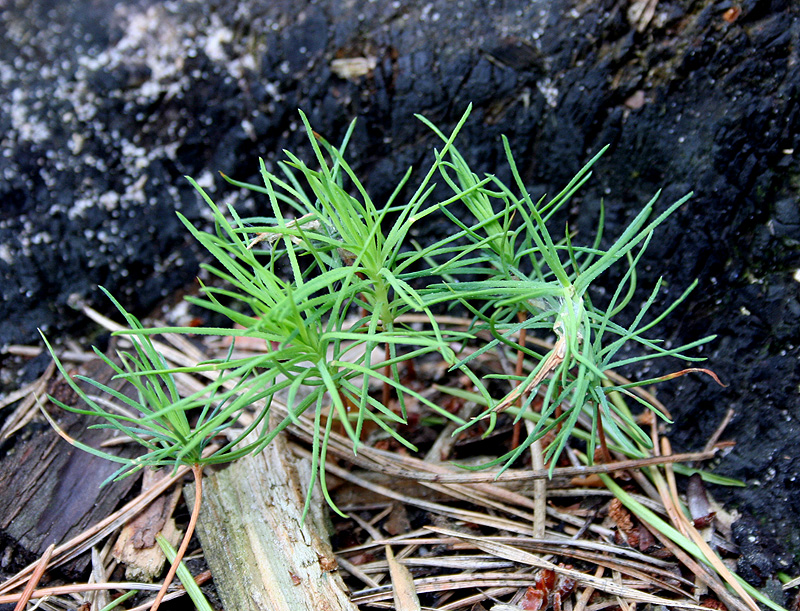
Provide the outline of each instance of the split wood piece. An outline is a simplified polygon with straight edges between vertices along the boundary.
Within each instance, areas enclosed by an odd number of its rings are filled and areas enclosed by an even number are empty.
[[[112,551],[114,559],[126,566],[126,579],[133,581],[152,581],[162,573],[166,558],[156,540],[156,535],[161,533],[173,547],[178,547],[181,538],[172,516],[180,495],[180,488],[176,487],[171,492],[162,494],[145,510],[123,528]],[[142,480],[142,489],[147,490],[169,475],[166,471],[146,468]]]
[[[0,540],[11,546],[13,560],[8,569],[18,570],[42,555],[49,545],[70,539],[114,511],[120,500],[127,495],[137,478],[131,477],[109,484],[101,490],[99,485],[117,470],[118,465],[70,446],[47,425],[32,423],[20,430],[10,439],[0,462]],[[66,433],[95,448],[114,434],[106,429],[89,429],[90,425],[101,423],[101,419],[53,409],[52,413]],[[123,392],[125,382],[110,379],[113,373],[99,358],[80,367],[80,373]],[[47,391],[69,405],[78,405],[79,399],[59,377]],[[76,578],[88,565],[90,559],[86,556],[64,566],[62,570],[69,578]],[[111,451],[119,455],[134,456],[135,448],[119,447]],[[91,387],[85,384],[84,389],[91,393]]]
[[[326,504],[317,490],[305,522],[302,515],[305,499],[304,489],[310,479],[310,462],[296,460],[288,450],[284,437],[278,436],[258,455],[244,457],[222,470],[210,473],[204,480],[204,492],[197,531],[218,592],[225,608],[240,611],[356,611],[357,607],[350,602],[328,539]],[[188,505],[193,506],[194,484],[185,487],[184,495]]]

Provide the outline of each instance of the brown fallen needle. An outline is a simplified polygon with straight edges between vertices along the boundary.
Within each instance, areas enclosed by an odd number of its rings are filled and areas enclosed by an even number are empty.
[[[23,611],[26,607],[34,591],[45,571],[55,548],[55,544],[51,544],[45,551],[27,584],[20,598],[15,607],[15,611]]]
[[[566,353],[566,341],[564,336],[560,335],[557,342],[546,358],[540,369],[531,382],[524,387],[520,385],[513,390],[499,403],[494,407],[492,411],[497,412],[502,412],[516,402],[520,398],[536,390],[541,383],[550,375],[554,372],[563,361]]]
[[[195,464],[191,466],[195,481],[195,499],[193,509],[187,529],[183,539],[162,586],[157,595],[151,607],[151,611],[157,611],[169,587],[186,552],[190,540],[196,526],[199,514],[202,497],[202,475],[203,467],[199,464]]]

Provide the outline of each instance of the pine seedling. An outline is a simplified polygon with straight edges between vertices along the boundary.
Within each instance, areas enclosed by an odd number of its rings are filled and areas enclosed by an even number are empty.
[[[480,181],[454,147],[450,147],[448,162],[439,157],[440,174],[455,193],[470,193],[461,199],[476,219],[472,225],[460,220],[443,205],[440,209],[460,230],[415,255],[442,262],[433,270],[448,280],[424,292],[427,305],[457,300],[475,314],[475,329],[489,330],[495,339],[456,364],[462,367],[486,351],[506,346],[536,362],[526,377],[505,374],[491,377],[507,380],[514,389],[478,417],[490,417],[490,432],[498,413],[519,402],[527,410],[539,391],[542,396],[541,417],[522,445],[484,467],[504,463],[506,468],[536,440],[553,430],[554,437],[544,456],[554,468],[582,413],[591,419],[593,432],[588,443],[590,457],[599,441],[607,457],[606,430],[626,452],[637,455],[640,446],[650,447],[650,440],[626,410],[621,410],[608,397],[615,392],[630,393],[630,388],[658,381],[650,380],[624,385],[611,384],[604,372],[654,358],[677,356],[690,362],[702,359],[685,355],[689,350],[714,339],[710,336],[675,348],[663,347],[663,342],[646,338],[643,334],[665,318],[696,287],[696,282],[654,319],[645,324],[644,319],[655,302],[661,280],[626,328],[613,320],[632,301],[636,285],[636,267],[656,228],[691,197],[686,195],[651,220],[658,194],[646,205],[608,249],[601,249],[603,214],[592,246],[575,246],[569,228],[560,240],[555,240],[547,223],[591,175],[590,169],[606,149],[597,154],[554,199],[533,202],[522,181],[506,138],[503,143],[517,193],[492,175]],[[606,308],[595,306],[589,294],[590,285],[623,257],[629,263]],[[526,347],[525,333],[532,330],[550,332],[557,338],[552,349],[542,356]],[[651,353],[618,359],[617,354],[630,342],[648,349]],[[636,400],[663,417],[656,407],[631,394]],[[483,279],[460,281],[459,276],[468,275]],[[442,133],[425,121],[441,137]]]
[[[110,368],[136,388],[136,400],[86,377],[84,381],[128,407],[121,412],[81,390],[56,358],[57,367],[89,409],[56,404],[71,411],[102,417],[102,426],[114,428],[143,446],[146,453],[135,459],[121,458],[70,439],[77,447],[122,464],[115,477],[124,477],[143,467],[191,465],[197,483],[195,508],[178,556],[157,599],[156,608],[185,550],[199,510],[202,467],[259,451],[307,410],[313,410],[312,469],[330,506],[337,510],[325,486],[326,449],[334,421],[340,422],[357,452],[365,423],[370,421],[400,443],[414,449],[394,428],[407,420],[404,397],[410,397],[463,427],[470,426],[401,382],[398,364],[435,352],[469,377],[488,408],[484,413],[494,427],[497,413],[519,402],[518,419],[532,404],[534,394],[542,394],[542,411],[532,432],[519,447],[485,466],[513,462],[526,448],[552,430],[556,436],[546,451],[553,467],[582,415],[592,421],[587,454],[608,435],[622,451],[635,455],[651,442],[614,394],[628,394],[658,412],[629,390],[661,379],[613,385],[604,372],[655,357],[676,356],[692,361],[685,352],[713,338],[706,338],[673,349],[643,336],[686,298],[688,290],[650,322],[644,321],[657,296],[660,282],[626,327],[614,320],[631,303],[636,285],[635,269],[656,227],[689,198],[681,199],[651,220],[657,197],[651,200],[610,247],[601,249],[603,217],[591,247],[574,245],[571,231],[555,240],[549,229],[555,214],[587,179],[600,151],[553,200],[533,202],[525,189],[505,138],[504,145],[514,182],[513,190],[491,175],[479,179],[456,149],[453,141],[469,115],[469,108],[448,137],[423,118],[445,144],[407,203],[397,203],[411,177],[410,168],[383,206],[376,206],[343,156],[353,125],[338,149],[317,136],[301,113],[315,157],[314,169],[290,152],[275,176],[260,162],[263,187],[228,179],[229,183],[266,195],[270,216],[242,219],[233,207],[221,208],[190,178],[212,213],[214,231],[200,230],[179,214],[181,221],[215,261],[203,266],[215,279],[188,301],[221,315],[240,328],[184,327],[146,329],[114,300],[130,328],[118,333],[129,337],[134,352],[118,352],[119,363],[97,352]],[[165,333],[224,336],[232,340],[228,356],[183,367],[169,366],[149,337]],[[529,373],[497,376],[514,386],[511,392],[496,402],[468,365],[482,353],[506,346],[534,362]],[[457,227],[452,235],[418,251],[405,251],[411,226],[439,211]],[[431,308],[445,302],[460,302],[474,314],[473,327],[464,334],[441,328]],[[605,307],[593,305],[589,290],[593,282],[623,257],[629,266]],[[178,373],[197,373],[213,379],[203,390],[182,398],[174,381]],[[458,359],[450,343],[474,341],[478,330],[490,331],[494,339],[466,358]],[[530,330],[555,334],[555,346],[544,356],[529,349],[524,335]],[[233,427],[249,406],[257,406],[256,420],[218,447],[210,444]],[[263,353],[239,355],[233,352],[238,336],[262,340]],[[432,202],[436,173],[454,193],[444,201]],[[271,426],[268,416],[275,399],[286,403],[289,414]],[[616,356],[631,341],[651,351],[650,355],[624,358]],[[476,219],[467,223],[450,211],[451,204],[461,201]],[[403,323],[405,314],[423,314],[427,324],[421,329]],[[420,290],[411,286],[418,278],[438,277],[443,281]],[[370,380],[384,386],[383,401],[370,395]],[[400,414],[389,408],[390,390],[398,396]],[[372,358],[383,347],[383,358]]]
[[[365,422],[372,422],[404,446],[416,449],[394,429],[407,421],[404,398],[410,396],[444,418],[464,422],[402,383],[397,366],[402,362],[436,352],[453,365],[458,361],[448,343],[472,336],[442,329],[420,295],[397,270],[399,257],[412,223],[437,205],[428,202],[437,165],[431,167],[407,204],[400,207],[394,202],[411,175],[408,171],[384,206],[376,207],[341,153],[315,134],[302,114],[319,169],[313,169],[289,152],[283,178],[276,177],[260,162],[264,187],[230,181],[266,195],[272,216],[243,220],[230,205],[224,213],[192,179],[213,215],[214,231],[202,231],[180,216],[189,231],[214,258],[216,264],[203,267],[223,282],[223,286],[202,286],[202,296],[187,298],[194,304],[224,315],[241,329],[191,327],[125,331],[142,335],[172,332],[263,339],[265,352],[170,371],[235,371],[247,378],[245,384],[254,399],[268,402],[283,391],[290,414],[262,437],[265,444],[308,409],[314,410],[312,461],[328,502],[335,508],[325,488],[324,456],[334,420],[339,420],[357,453]],[[386,391],[381,401],[370,394],[371,379],[397,394],[401,413],[391,410]],[[415,329],[401,321],[404,313],[424,314],[427,328]],[[300,217],[290,218],[284,211],[289,200]],[[348,180],[357,195],[351,195],[342,185]],[[446,151],[461,125],[445,143]],[[372,358],[383,347],[383,358]],[[290,270],[284,277],[281,266]]]

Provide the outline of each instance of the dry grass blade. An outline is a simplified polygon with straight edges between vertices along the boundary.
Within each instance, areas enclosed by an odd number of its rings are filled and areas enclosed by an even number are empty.
[[[359,456],[354,456],[351,447],[338,449],[333,441],[343,438],[332,433],[329,451],[362,468],[386,473],[392,476],[424,482],[472,484],[550,479],[549,471],[545,469],[510,470],[498,475],[497,471],[488,470],[477,473],[473,473],[428,463],[412,457],[400,456],[365,446],[359,449]],[[675,462],[688,462],[709,460],[716,455],[716,450],[705,452],[678,454],[667,457],[653,457],[641,459],[620,460],[606,464],[572,467],[558,467],[553,469],[552,480],[593,475]],[[305,438],[303,432],[299,432],[298,437]]]
[[[326,469],[331,474],[369,490],[384,497],[402,502],[438,514],[469,522],[482,524],[488,527],[524,534],[530,534],[530,527],[510,520],[474,511],[465,510],[400,494],[390,488],[373,483],[333,464],[328,462]],[[293,449],[297,455],[310,458],[310,453],[295,445]]]
[[[570,557],[598,564],[603,564],[625,573],[628,566],[647,575],[647,579],[657,583],[661,579],[668,579],[691,586],[690,581],[672,572],[676,564],[641,553],[629,548],[593,541],[569,539],[554,539],[538,540],[518,537],[496,536],[487,539],[498,543],[516,546],[544,554]],[[430,564],[434,566],[456,568],[464,570],[472,568],[496,568],[500,559],[490,556],[479,556],[484,562],[491,561],[488,566],[467,564],[473,556],[425,558],[405,561],[416,566]],[[388,544],[400,544],[431,545],[458,542],[454,539],[445,541],[434,538],[403,535],[389,539],[377,540],[371,543],[339,551],[341,554],[358,552]],[[681,594],[685,594],[673,586],[663,586]],[[376,566],[385,571],[385,563],[375,562]],[[366,565],[361,568],[366,570]]]
[[[534,576],[529,572],[506,573],[502,572],[488,572],[476,575],[468,574],[448,575],[415,579],[414,584],[415,590],[419,593],[438,593],[457,590],[478,588],[509,587],[516,589],[528,587],[535,582]],[[374,590],[365,590],[353,593],[352,597],[354,602],[358,604],[371,603],[392,599],[392,587],[388,585]]]
[[[6,397],[0,404],[1,409],[21,399],[21,403],[6,420],[0,432],[0,438],[6,439],[26,425],[34,416],[36,412],[36,397],[44,393],[48,383],[55,371],[55,363],[51,362],[42,375],[38,379]]]
[[[155,584],[128,582],[108,582],[106,583],[78,584],[42,588],[32,592],[31,598],[38,599],[50,596],[55,596],[103,590],[107,591],[120,590],[157,590],[160,586]],[[10,594],[0,595],[0,604],[17,603],[23,595],[21,594]]]
[[[387,545],[385,549],[392,585],[394,602],[396,611],[421,611],[419,598],[415,589],[414,580],[408,568],[396,560],[391,547]]]
[[[340,556],[337,556],[337,562],[342,569],[354,577],[358,579],[370,588],[379,588],[380,584],[363,571],[361,567],[357,566]]]
[[[166,594],[163,598],[161,602],[168,602],[174,600],[183,596],[186,594],[185,590],[180,590]],[[148,602],[133,608],[127,611],[150,611],[153,605],[152,602]]]
[[[20,345],[13,344],[6,347],[2,354],[8,354],[31,358],[38,356],[43,352],[42,346]],[[92,352],[87,352],[68,349],[61,353],[65,361],[84,363],[97,358]],[[0,402],[0,407],[7,405],[7,398]],[[22,391],[15,391],[15,394]],[[18,400],[19,397],[11,401]]]
[[[722,420],[713,433],[709,438],[704,446],[704,450],[710,450],[714,448],[719,441],[720,437],[735,414],[735,410],[733,408],[729,408]]]
[[[498,570],[515,567],[513,562],[487,555],[457,555],[455,556],[441,556],[418,558],[411,557],[403,559],[403,565],[408,567],[421,568],[452,569],[464,571],[487,570]],[[390,566],[388,561],[378,561],[367,564],[361,565],[362,571],[366,573],[371,572],[385,572]],[[395,541],[394,544],[407,543],[399,541]]]
[[[545,554],[553,554],[587,562],[603,567],[614,570],[681,596],[691,596],[674,584],[681,583],[689,587],[694,584],[671,570],[677,568],[675,564],[669,564],[667,568],[662,568],[653,564],[656,559],[642,554],[638,555],[643,559],[638,561],[625,559],[624,555],[626,551],[631,551],[620,547],[608,545],[606,552],[591,552],[580,550],[581,544],[590,542],[576,541],[570,544],[550,545],[536,545],[523,539],[511,539],[510,543]],[[502,537],[494,537],[490,540],[503,543]]]
[[[729,609],[734,609],[738,611],[745,611],[749,608],[742,603],[740,599],[734,596],[725,588],[723,583],[708,569],[703,565],[696,561],[687,553],[656,529],[647,524],[644,525],[652,535],[667,549],[703,583],[709,587],[719,598],[722,603]]]
[[[668,464],[666,470],[669,490],[667,494],[672,505],[675,509],[675,526],[690,538],[700,549],[708,561],[718,573],[740,597],[743,602],[753,611],[759,611],[759,607],[717,555],[712,549],[678,506],[679,501],[674,474]],[[671,454],[671,446],[667,438],[662,438],[662,454],[667,455]],[[670,513],[671,519],[674,514]]]
[[[533,493],[534,497],[533,518],[533,538],[543,538],[545,533],[547,510],[547,480],[537,478],[534,482],[534,489]],[[543,458],[543,448],[541,439],[537,439],[531,446],[532,465],[534,470],[545,470],[545,466]],[[529,421],[524,421],[529,435],[533,432],[534,427],[533,423]]]
[[[453,530],[429,526],[428,530],[447,536],[468,541],[477,548],[489,553],[523,564],[549,570],[568,577],[579,583],[590,586],[616,596],[622,596],[632,601],[675,607],[695,609],[701,610],[705,608],[695,604],[666,599],[639,591],[632,588],[617,584],[610,580],[598,578],[575,570],[565,568],[543,559],[535,555],[505,544],[489,541],[484,538],[466,534]]]
[[[424,482],[473,484],[480,483],[489,483],[582,477],[595,474],[642,468],[672,462],[691,462],[708,460],[716,456],[716,450],[692,453],[678,454],[665,457],[657,456],[640,459],[618,460],[613,463],[573,467],[557,467],[552,470],[552,478],[549,469],[531,469],[507,470],[500,475],[497,470],[488,470],[477,473],[451,468],[412,457],[379,450],[365,445],[360,447],[357,455],[353,454],[352,444],[343,436],[332,431],[328,444],[328,452],[357,466],[391,476]],[[313,420],[302,414],[297,420],[302,426],[292,430],[293,435],[307,442],[312,442]],[[287,413],[286,406],[275,399],[271,407],[279,417],[283,418]]]
[[[46,570],[54,549],[56,545],[50,544],[38,562],[37,565],[17,603],[14,611],[23,611],[25,608],[41,578]]]
[[[797,586],[800,585],[800,576],[794,578],[782,585],[782,590],[787,590]]]
[[[421,482],[424,487],[440,492],[454,499],[466,501],[484,508],[498,510],[525,520],[532,520],[536,522],[535,516],[527,512],[520,510],[513,506],[492,500],[492,498],[504,497],[504,500],[513,502],[518,500],[517,504],[527,508],[530,500],[523,495],[507,494],[498,493],[486,484],[481,487],[464,485],[442,485],[425,482]],[[541,536],[544,532],[546,507],[542,507],[541,526]],[[518,502],[524,499],[528,502]]]
[[[33,591],[31,598],[38,599],[54,596],[60,596],[90,592],[135,591],[157,591],[161,585],[151,583],[133,582],[99,582],[97,583],[75,584],[43,588]],[[21,594],[0,595],[0,604],[6,604],[19,602]],[[207,571],[196,575],[195,582],[198,586],[203,584],[211,579],[211,573]],[[181,585],[176,590],[164,597],[165,602],[187,594]],[[147,603],[128,611],[149,609],[152,603]]]
[[[518,386],[512,391],[500,402],[494,407],[492,411],[497,412],[503,411],[515,403],[524,396],[537,390],[540,384],[557,369],[560,364],[563,363],[566,350],[566,342],[565,338],[562,334],[545,360],[540,370],[530,383],[524,387]]]
[[[687,593],[676,586],[675,582],[691,587],[692,583],[673,571],[677,565],[639,553],[627,548],[581,540],[547,541],[546,542],[517,537],[492,537],[485,540],[518,547],[548,555],[560,556],[591,563],[606,568],[618,571],[652,586],[656,586],[680,596],[691,597]],[[479,563],[468,560],[473,557],[454,556],[429,559],[408,559],[406,564],[416,566],[430,566],[463,570],[492,569],[511,566],[499,558],[485,557]],[[390,540],[378,541],[373,545],[344,550],[339,553],[349,553],[386,543],[415,543],[421,545],[436,544],[436,540],[422,538],[408,539],[399,538]],[[363,571],[385,570],[385,563],[377,562],[360,567]],[[453,539],[437,541],[441,544],[457,542]],[[600,550],[595,552],[585,551],[586,548]],[[633,560],[625,559],[626,555],[637,559]]]

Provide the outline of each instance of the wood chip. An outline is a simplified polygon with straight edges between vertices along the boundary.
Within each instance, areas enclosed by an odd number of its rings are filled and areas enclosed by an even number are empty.
[[[396,611],[421,611],[421,605],[415,587],[413,578],[407,567],[397,561],[390,546],[385,546],[387,560],[393,589],[394,601]]]

